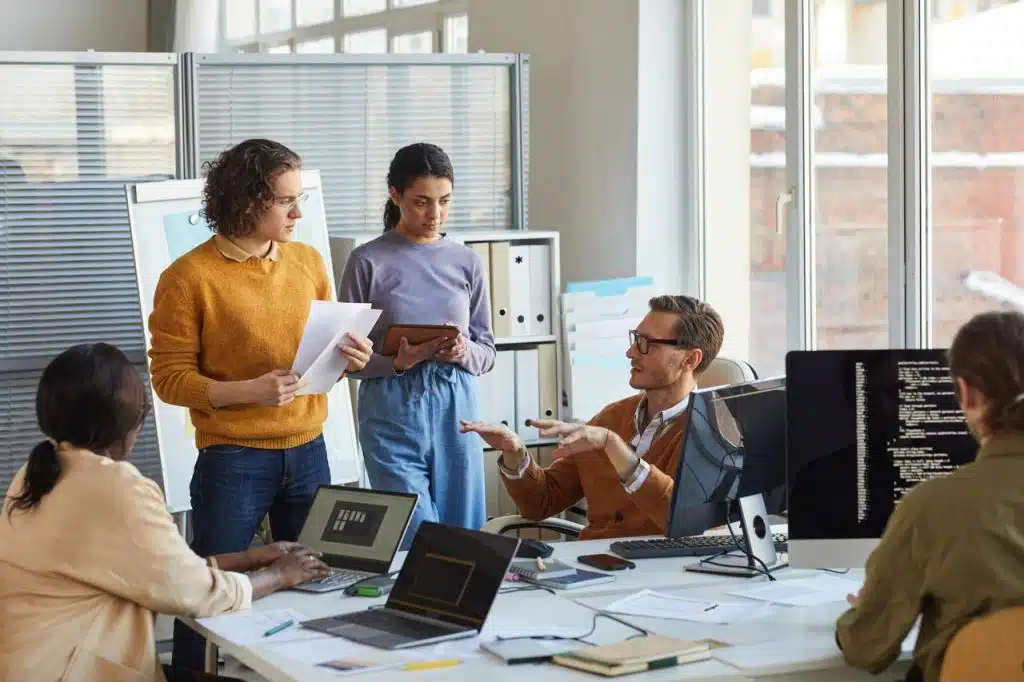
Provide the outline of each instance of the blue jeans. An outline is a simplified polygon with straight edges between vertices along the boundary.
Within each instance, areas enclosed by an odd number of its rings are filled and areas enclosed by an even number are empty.
[[[459,434],[459,420],[477,420],[480,412],[476,378],[460,367],[446,363],[424,362],[402,375],[362,381],[359,387],[358,411],[360,443],[371,488],[417,494],[418,501],[402,545],[407,550],[420,524],[426,520],[478,530],[485,522],[485,490],[482,440],[475,434]]]
[[[292,448],[272,450],[233,445],[215,445],[200,450],[190,485],[193,536],[191,548],[202,557],[248,550],[263,518],[269,511],[271,532],[275,541],[294,541],[298,538],[318,486],[330,483],[330,471],[323,437],[319,436],[308,443]],[[174,621],[173,666],[176,670],[203,670],[205,644],[204,639],[179,621]]]

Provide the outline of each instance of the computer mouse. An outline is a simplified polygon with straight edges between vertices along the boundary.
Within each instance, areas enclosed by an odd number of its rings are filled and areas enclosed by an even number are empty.
[[[519,547],[516,556],[519,558],[547,558],[553,554],[553,547],[543,542],[530,539],[521,539]]]

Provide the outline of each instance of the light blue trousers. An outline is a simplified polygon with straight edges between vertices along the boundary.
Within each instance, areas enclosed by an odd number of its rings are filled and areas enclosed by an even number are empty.
[[[402,544],[403,550],[408,548],[421,522],[425,520],[477,530],[485,523],[485,490],[482,440],[475,434],[459,434],[459,420],[478,420],[479,402],[476,378],[461,367],[447,363],[423,362],[402,375],[361,381],[358,398],[359,437],[368,476],[372,489],[415,493],[419,500]]]

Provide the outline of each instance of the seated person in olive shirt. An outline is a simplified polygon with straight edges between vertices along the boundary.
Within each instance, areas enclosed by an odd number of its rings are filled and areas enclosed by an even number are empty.
[[[968,426],[980,445],[976,460],[953,473],[917,484],[901,501],[890,518],[885,533],[866,563],[866,581],[858,596],[848,597],[852,607],[838,620],[836,638],[848,664],[878,674],[898,658],[903,641],[920,615],[921,621],[914,651],[914,664],[907,681],[938,682],[945,650],[957,631],[973,619],[1011,606],[1024,605],[1024,316],[1017,312],[990,312],[977,315],[959,330],[949,352],[950,369]]]
[[[650,300],[650,311],[630,335],[631,343],[625,355],[631,360],[630,386],[643,392],[607,406],[587,424],[572,424],[551,420],[532,420],[542,436],[562,439],[553,454],[555,461],[549,468],[540,468],[528,454],[520,438],[504,426],[463,421],[462,432],[477,432],[490,447],[502,452],[498,463],[505,486],[524,517],[537,521],[560,513],[584,497],[588,503],[588,524],[581,533],[581,539],[665,534],[685,422],[685,409],[697,378],[718,354],[724,338],[724,325],[718,313],[707,304],[686,296],[660,296]]]

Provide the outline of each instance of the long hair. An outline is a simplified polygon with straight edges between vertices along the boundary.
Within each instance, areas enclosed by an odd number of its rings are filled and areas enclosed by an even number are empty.
[[[989,434],[1011,431],[1024,431],[1024,315],[1015,311],[995,311],[977,314],[957,331],[949,351],[949,362],[951,374],[982,394],[988,403],[983,422]]]
[[[61,463],[56,443],[66,442],[75,447],[101,453],[112,446],[125,443],[132,432],[140,427],[148,411],[145,386],[129,360],[116,347],[103,343],[77,345],[66,350],[51,361],[43,371],[36,393],[36,411],[39,428],[46,438],[35,446],[28,457],[22,490],[10,500],[9,512],[16,510],[28,511],[36,507],[57,485],[62,472]]]

